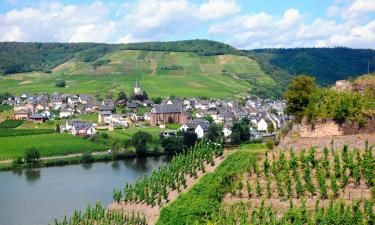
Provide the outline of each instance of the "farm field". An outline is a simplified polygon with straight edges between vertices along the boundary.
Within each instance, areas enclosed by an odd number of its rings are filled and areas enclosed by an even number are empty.
[[[0,137],[0,160],[9,160],[14,159],[17,157],[22,157],[26,149],[32,147],[36,147],[40,152],[42,157],[56,156],[63,155],[86,152],[87,151],[98,151],[107,150],[108,147],[77,137],[67,134],[48,134],[44,135],[25,136],[7,137]]]
[[[314,224],[372,224],[374,212],[374,178],[373,149],[369,148],[357,150],[347,148],[333,149],[327,148],[318,152],[313,149],[281,152],[276,151],[270,152],[264,156],[265,150],[261,151],[258,146],[244,145],[228,157],[217,169],[213,174],[207,174],[188,192],[161,210],[161,214],[157,224],[172,224],[176,225],[189,223],[198,224],[295,224],[295,221],[310,221]]]
[[[118,92],[124,90],[130,92],[136,79],[140,80],[141,86],[150,96],[157,96],[166,97],[172,94],[183,97],[193,96],[228,97],[244,92],[250,88],[249,79],[255,79],[264,84],[274,84],[273,80],[263,72],[255,61],[243,56],[226,55],[218,56],[199,56],[195,53],[179,52],[128,51],[118,51],[105,55],[93,63],[79,62],[73,59],[61,65],[52,73],[48,74],[39,72],[8,75],[0,78],[0,89],[18,94],[25,93],[36,93],[42,90],[51,93],[55,91],[70,93],[81,93],[102,94],[108,91]],[[65,80],[67,84],[66,88],[56,88],[54,83],[58,80]],[[98,62],[104,62],[102,66],[95,66]]]

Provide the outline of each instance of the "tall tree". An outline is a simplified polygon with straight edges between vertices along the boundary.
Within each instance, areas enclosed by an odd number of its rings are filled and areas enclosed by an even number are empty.
[[[290,115],[294,115],[297,120],[301,120],[302,119],[304,110],[307,106],[309,102],[309,98],[311,94],[315,92],[317,88],[316,86],[315,79],[309,76],[302,75],[294,78],[292,82],[289,84],[288,89],[284,94],[287,103],[286,112]]]

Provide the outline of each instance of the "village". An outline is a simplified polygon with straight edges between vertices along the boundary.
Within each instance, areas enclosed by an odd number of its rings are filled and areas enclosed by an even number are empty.
[[[66,132],[76,136],[89,136],[94,134],[99,130],[105,130],[112,131],[116,129],[125,129],[133,127],[147,128],[152,127],[159,127],[161,136],[167,137],[175,135],[179,131],[194,131],[199,139],[204,137],[210,123],[214,123],[220,126],[222,136],[226,141],[230,141],[233,123],[247,118],[250,123],[249,127],[251,139],[260,139],[266,136],[273,136],[277,130],[283,128],[288,117],[284,116],[285,102],[260,99],[253,99],[249,96],[239,104],[239,100],[215,99],[186,98],[170,97],[166,99],[157,98],[152,100],[141,89],[140,82],[136,80],[132,96],[129,100],[124,93],[120,93],[118,97],[99,99],[93,95],[81,94],[54,93],[50,95],[46,94],[23,94],[19,96],[14,95],[2,101],[2,105],[9,105],[13,107],[13,119],[30,121],[36,123],[43,123],[56,120],[64,120],[65,124],[61,124],[56,128],[61,133]],[[91,115],[97,121],[81,119],[81,115]]]

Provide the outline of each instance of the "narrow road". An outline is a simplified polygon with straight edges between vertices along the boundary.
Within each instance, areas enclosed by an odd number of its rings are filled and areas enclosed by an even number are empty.
[[[59,156],[45,157],[41,157],[40,160],[46,160],[63,159],[68,158],[79,157],[83,155],[83,153],[74,153],[76,154],[63,155]],[[108,154],[107,151],[102,151],[98,152],[92,152],[92,155],[104,155]],[[13,162],[11,161],[13,160],[2,160],[4,161],[0,161],[0,164],[9,163]]]

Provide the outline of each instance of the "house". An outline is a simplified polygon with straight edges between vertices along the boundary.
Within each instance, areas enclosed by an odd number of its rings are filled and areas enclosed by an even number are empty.
[[[36,114],[32,114],[31,117],[30,115],[28,119],[34,122],[44,122],[46,119],[43,115],[39,113],[34,113]]]
[[[115,126],[128,127],[129,123],[129,119],[127,118],[122,114],[112,114],[110,117],[110,124],[113,126]]]
[[[13,119],[28,119],[28,118],[31,113],[30,111],[26,110],[20,110],[15,112],[13,117],[15,118]]]
[[[59,113],[59,117],[62,118],[66,118],[71,116],[75,113],[71,110],[69,109],[62,109]]]
[[[228,123],[226,124],[225,124],[223,128],[222,133],[225,138],[227,138],[231,135],[232,131],[232,124]]]
[[[66,121],[66,125],[64,130],[65,130],[72,134],[72,135],[79,136],[85,136],[92,135],[96,133],[96,129],[95,128],[91,122],[89,122],[78,120],[69,120],[71,121]]]
[[[127,108],[132,111],[133,111],[133,112],[137,110],[137,104],[134,102],[127,102],[126,104],[126,108]]]
[[[111,121],[112,112],[110,111],[100,111],[98,115],[98,123],[102,123],[109,124]]]
[[[177,123],[181,124],[189,122],[191,119],[191,115],[187,113],[182,110],[182,105],[180,104],[160,104],[162,105],[157,105],[152,108],[150,115],[151,119],[150,120],[151,126],[156,126],[163,125],[169,123]]]
[[[204,137],[204,135],[208,128],[209,124],[208,122],[200,121],[194,121],[190,123],[186,123],[181,126],[179,130],[184,131],[191,131],[196,133],[198,138],[200,139]]]
[[[267,132],[268,123],[267,123],[266,119],[262,118],[257,122],[257,130],[263,132]]]

